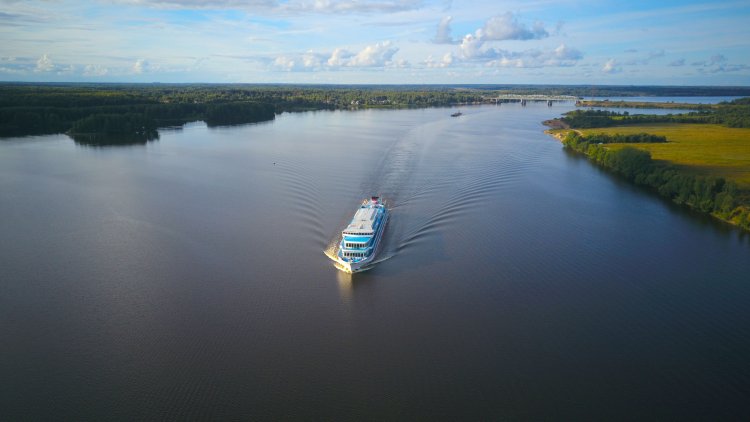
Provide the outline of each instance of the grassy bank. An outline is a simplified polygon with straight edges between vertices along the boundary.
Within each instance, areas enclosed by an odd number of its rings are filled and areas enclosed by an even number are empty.
[[[721,177],[733,181],[743,190],[750,190],[750,128],[733,128],[712,124],[692,124],[664,123],[660,124],[618,126],[605,128],[581,129],[582,135],[590,135],[599,133],[610,134],[628,134],[647,133],[667,137],[668,143],[616,144],[611,144],[606,147],[616,150],[629,146],[650,152],[653,159],[669,163],[684,171],[698,175]]]
[[[607,128],[607,134],[600,129],[576,130],[557,129],[546,131],[560,140],[568,148],[585,155],[596,164],[618,174],[633,183],[647,187],[676,203],[710,215],[750,231],[750,192],[733,177],[736,169],[747,171],[748,166],[731,166],[715,164],[721,159],[701,158],[700,149],[705,154],[727,144],[725,151],[734,151],[735,143],[742,142],[742,134],[738,134],[734,141],[721,137],[712,144],[703,137],[703,144],[693,139],[697,146],[681,145],[677,142],[642,143],[638,142],[618,143],[599,142],[603,139],[639,139],[645,130],[656,136],[669,136],[655,128],[633,128],[627,126],[628,134],[613,128]],[[660,147],[678,147],[667,153],[673,160],[653,159],[651,150]],[[712,128],[703,128],[705,134],[717,133],[710,131],[735,130],[719,126]],[[669,128],[674,131],[698,129],[697,125],[676,125],[688,128]],[[701,132],[692,132],[691,138],[701,139]],[[732,160],[731,153],[726,153],[724,159]],[[728,172],[727,167],[734,169]]]

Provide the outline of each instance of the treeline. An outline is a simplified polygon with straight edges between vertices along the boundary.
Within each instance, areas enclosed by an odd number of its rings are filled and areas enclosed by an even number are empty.
[[[190,121],[203,120],[212,125],[247,123],[273,119],[275,114],[290,111],[352,108],[385,107],[389,108],[445,106],[459,103],[482,101],[482,92],[432,87],[423,90],[369,86],[365,87],[286,86],[268,85],[182,85],[66,84],[0,84],[0,137],[48,134],[67,132],[80,120],[96,115],[139,114],[145,119],[153,120],[158,127],[183,124]],[[101,123],[107,119],[96,119]]]
[[[70,131],[72,133],[89,133],[116,134],[134,134],[147,136],[156,132],[157,127],[155,121],[140,114],[130,113],[124,114],[98,114],[89,116],[79,120],[74,123]]]
[[[179,125],[192,121],[205,120],[209,126],[257,122],[274,119],[276,109],[270,104],[252,102],[182,103],[157,103],[133,104],[127,103],[118,105],[111,104],[96,106],[21,106],[0,108],[0,137],[51,134],[71,131],[78,132],[84,125],[88,132],[108,133],[113,122],[118,121],[125,127],[129,127],[129,123],[136,116],[156,127]],[[115,115],[124,116],[115,120]],[[93,126],[100,123],[98,130]]]
[[[736,184],[723,178],[710,176],[706,177],[688,174],[670,165],[654,161],[649,152],[631,147],[613,150],[593,142],[571,130],[562,141],[565,147],[586,155],[594,162],[615,172],[634,183],[651,188],[663,196],[678,204],[683,204],[701,212],[710,214],[750,230],[750,202],[746,192],[742,192]]]
[[[68,133],[77,143],[91,145],[108,145],[145,143],[159,138],[156,122],[140,114],[132,113],[124,114],[97,114],[88,116],[75,122]]]
[[[277,113],[309,110],[364,108],[414,108],[447,106],[462,104],[482,103],[499,94],[632,95],[736,95],[740,93],[750,94],[750,88],[716,87],[609,87],[605,86],[445,85],[332,85],[160,84],[41,84],[8,83],[0,85],[0,137],[59,133],[69,131],[77,121],[94,115],[139,114],[144,118],[153,120],[158,127],[177,125],[196,120],[205,120],[209,125],[248,123],[271,119]],[[572,127],[601,127],[619,124],[671,121],[710,122],[717,120],[736,127],[750,127],[747,114],[748,103],[734,102],[721,105],[715,112],[703,114],[677,115],[669,117],[655,116],[602,115],[597,111],[580,111],[565,117],[573,122]]]
[[[592,144],[628,143],[663,143],[667,142],[667,138],[663,136],[646,133],[626,134],[622,134],[618,133],[614,134],[598,133],[591,133],[593,134],[581,135],[575,134],[580,137],[580,142],[586,142]]]
[[[574,110],[566,114],[560,119],[572,128],[582,129],[608,127],[619,125],[656,123],[718,123],[720,122],[711,121],[709,112],[693,112],[685,114],[668,114],[664,115],[636,114],[631,115],[627,112],[620,113],[612,111],[602,110]]]
[[[708,123],[725,125],[729,127],[750,128],[750,97],[727,102],[720,103],[716,107],[701,111],[678,114],[655,115],[647,114],[631,114],[627,112],[620,113],[606,110],[576,110],[566,113],[561,120],[573,128],[585,128],[608,127],[619,125],[657,123]]]

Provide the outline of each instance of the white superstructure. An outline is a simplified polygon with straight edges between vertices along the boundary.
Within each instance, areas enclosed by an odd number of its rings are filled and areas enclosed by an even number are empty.
[[[388,215],[387,209],[378,196],[365,201],[357,210],[348,226],[343,231],[336,255],[337,266],[344,271],[351,273],[363,270],[368,264],[373,262],[380,242],[382,238]]]

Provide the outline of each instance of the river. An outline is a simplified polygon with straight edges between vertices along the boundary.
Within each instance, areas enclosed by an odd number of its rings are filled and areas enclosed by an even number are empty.
[[[133,420],[156,419],[451,419],[455,420],[602,419],[747,419],[750,382],[750,237],[718,222],[694,214],[596,168],[543,133],[541,122],[573,108],[570,103],[462,107],[460,118],[447,109],[334,111],[282,114],[270,123],[208,129],[202,122],[162,131],[160,140],[143,145],[100,148],[78,145],[64,135],[0,140],[0,332],[4,341],[0,353],[0,412],[8,419]],[[380,262],[370,271],[350,276],[337,271],[325,255],[363,198],[381,194],[392,209]]]

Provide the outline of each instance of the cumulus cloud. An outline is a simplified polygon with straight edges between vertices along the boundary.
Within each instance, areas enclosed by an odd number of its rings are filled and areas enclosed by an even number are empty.
[[[302,55],[302,63],[303,67],[308,68],[316,68],[320,67],[321,63],[321,58],[312,51],[308,51],[308,52]]]
[[[375,45],[368,46],[354,56],[347,64],[348,66],[361,67],[381,67],[392,63],[392,58],[399,48],[393,47],[390,41],[375,44]]]
[[[313,51],[309,51],[303,54],[282,55],[275,58],[272,64],[272,66],[278,69],[288,71],[311,71],[318,70],[324,67],[324,62],[327,56],[323,54],[315,53]]]
[[[492,53],[493,59],[488,62],[486,66],[505,67],[532,68],[547,67],[562,67],[573,66],[579,60],[583,58],[583,54],[578,50],[562,44],[555,49],[546,51],[535,49],[527,50],[519,52],[513,52],[504,50],[494,49],[487,51]]]
[[[602,72],[608,74],[613,74],[618,73],[622,71],[622,68],[617,61],[618,60],[613,59],[609,59],[603,66],[601,69]]]
[[[76,66],[72,65],[73,64],[69,64],[66,66],[58,68],[57,73],[59,75],[71,75],[75,73],[76,73]]]
[[[452,44],[455,42],[452,38],[450,24],[452,20],[452,16],[443,17],[438,25],[435,37],[434,36],[433,42],[439,44]]]
[[[148,71],[149,67],[149,63],[146,60],[142,59],[138,59],[134,64],[132,68],[132,72],[136,74],[141,74]]]
[[[43,54],[36,62],[35,72],[48,72],[54,70],[54,65],[52,61],[47,54]]]
[[[463,39],[459,48],[460,58],[465,61],[481,62],[485,61],[488,66],[509,67],[553,67],[573,66],[583,58],[583,53],[577,49],[562,44],[551,50],[531,49],[517,52],[493,48],[483,48],[484,43],[481,37],[473,34],[467,34]]]
[[[393,56],[400,50],[389,41],[385,41],[368,46],[357,52],[352,52],[342,48],[336,48],[330,54],[316,53],[309,51],[303,54],[293,55],[284,55],[276,57],[272,63],[273,67],[288,71],[307,71],[325,69],[333,69],[347,67],[373,68],[382,67],[408,67],[408,62],[404,60],[394,60]]]
[[[424,63],[427,67],[432,68],[443,68],[451,66],[454,62],[455,58],[451,52],[447,52],[440,60],[435,60],[431,55],[426,59]]]
[[[347,62],[353,55],[353,54],[344,49],[340,48],[336,48],[326,62],[328,66],[338,67],[339,66],[344,66]]]
[[[530,28],[519,22],[512,13],[508,12],[505,14],[493,17],[487,20],[482,28],[478,29],[473,33],[465,35],[461,41],[459,49],[461,57],[466,60],[494,59],[497,55],[497,51],[491,48],[483,49],[484,45],[488,42],[494,41],[515,40],[528,40],[545,38],[550,35],[544,28],[542,22],[537,22]]]
[[[295,59],[287,56],[277,56],[272,65],[283,70],[289,71],[296,70],[296,66]]]
[[[517,18],[509,11],[504,14],[490,18],[485,24],[482,29],[477,31],[477,35],[485,41],[492,40],[523,40],[540,39],[548,37],[549,33],[545,30],[543,23],[537,22],[530,28],[523,24],[518,22]]]
[[[108,68],[100,65],[93,65],[89,64],[84,67],[83,74],[85,76],[94,76],[98,77],[107,75],[109,72]]]
[[[460,47],[459,47],[461,56],[465,59],[470,59],[479,58],[482,54],[481,48],[485,42],[481,38],[481,31],[479,35],[469,34],[465,35],[461,42]]]

